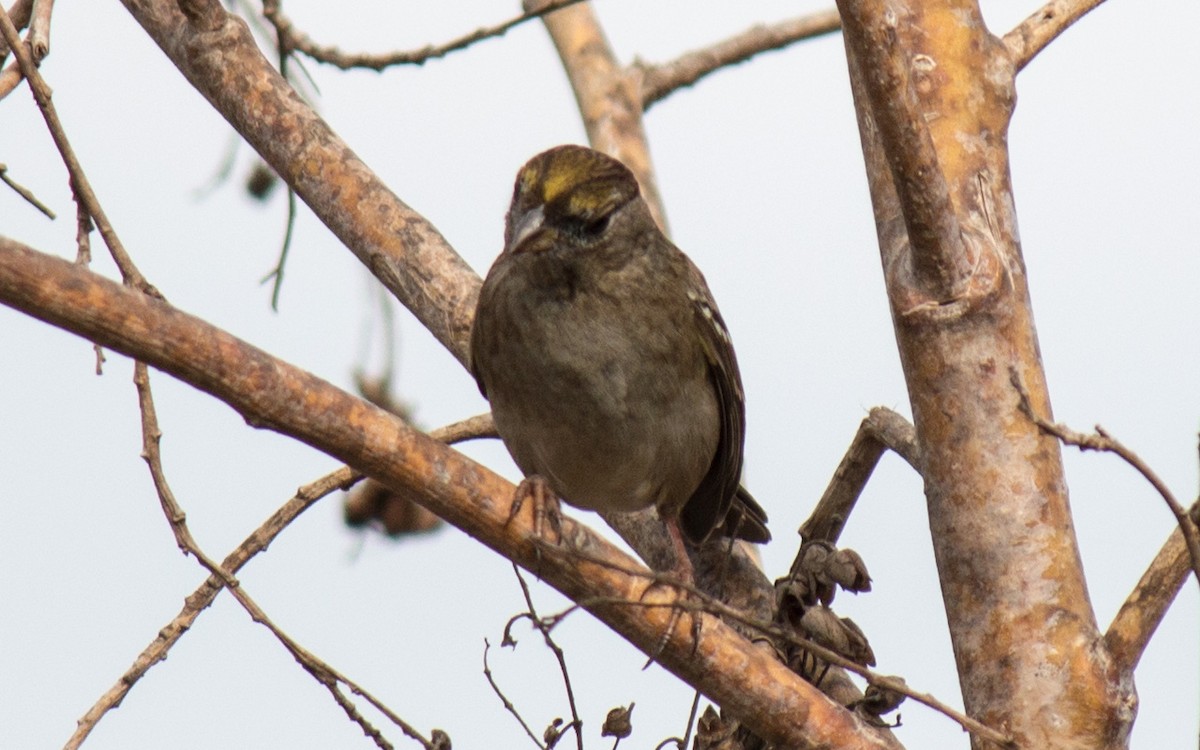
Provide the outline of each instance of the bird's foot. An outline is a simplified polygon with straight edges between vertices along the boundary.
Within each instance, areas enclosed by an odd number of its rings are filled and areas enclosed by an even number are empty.
[[[532,517],[532,534],[539,568],[541,559],[543,546],[559,547],[563,545],[562,522],[562,513],[560,501],[545,478],[539,475],[532,475],[522,480],[516,489],[505,526],[510,525],[527,502],[531,505]]]
[[[667,626],[643,668],[648,668],[660,655],[675,631],[685,611],[690,611],[691,626],[692,654],[698,649],[701,632],[702,620],[700,610],[697,606],[701,603],[697,594],[693,593],[696,584],[694,568],[689,557],[678,524],[667,522],[667,526],[675,553],[675,562],[671,569],[665,571],[661,580],[654,583],[643,592],[642,596],[655,587],[662,585],[675,589],[675,600]]]

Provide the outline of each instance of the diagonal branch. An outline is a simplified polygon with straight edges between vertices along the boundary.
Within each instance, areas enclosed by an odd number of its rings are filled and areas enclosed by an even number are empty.
[[[107,712],[118,706],[133,687],[149,669],[166,658],[169,651],[224,588],[224,578],[213,573],[185,601],[183,608],[168,624],[159,630],[154,640],[138,655],[133,664],[107,692],[78,720],[75,732],[65,745],[63,750],[73,750],[79,747]],[[281,507],[222,561],[221,568],[234,575],[254,556],[266,548],[292,521],[322,498],[339,489],[347,489],[362,477],[348,467],[342,467],[298,489],[295,495]]]
[[[646,110],[678,89],[692,86],[701,79],[722,68],[742,63],[761,53],[781,49],[797,42],[832,33],[840,29],[840,18],[836,8],[819,12],[771,24],[758,24],[734,36],[702,49],[691,51],[668,63],[652,64],[636,60],[632,67],[641,74],[641,96],[643,109]]]
[[[39,200],[33,192],[18,183],[9,176],[7,172],[7,165],[0,163],[0,180],[6,184],[26,201],[52,220],[56,218],[55,212]],[[0,92],[0,98],[4,94]]]
[[[1020,71],[1039,53],[1055,39],[1084,15],[1099,5],[1104,0],[1050,0],[1041,8],[1029,16],[1016,27],[1003,36],[1003,40],[1013,59],[1016,70]]]
[[[399,199],[294,91],[260,52],[243,20],[225,12],[216,0],[192,0],[178,4],[169,0],[122,0],[129,11],[190,82],[289,185],[314,213],[459,361],[465,363],[469,331],[480,280],[431,223]]]
[[[63,749],[70,750],[79,747],[105,714],[120,704],[133,687],[149,669],[166,658],[169,651],[225,587],[225,577],[213,572],[185,601],[183,609],[165,626],[159,630],[154,640],[141,652],[132,665],[121,677],[77,722],[77,729]],[[221,561],[220,568],[230,574],[236,574],[255,556],[266,549],[287,526],[318,501],[335,491],[349,489],[364,478],[361,473],[344,466],[299,488],[294,496],[278,509]],[[490,415],[481,415],[434,430],[429,434],[433,439],[451,444],[477,436],[482,422],[490,422]]]
[[[920,459],[914,427],[898,413],[884,407],[874,407],[862,422],[826,490],[799,531],[803,541],[820,540],[836,543],[852,510],[878,462],[887,448],[893,450],[920,473]]]
[[[509,520],[514,486],[463,455],[410,428],[399,419],[200,320],[65,261],[41,254],[13,241],[0,238],[0,302],[154,366],[226,402],[252,425],[287,434],[417,498],[434,512],[509,559],[534,572],[573,600],[595,600],[588,610],[647,654],[661,645],[658,662],[714,700],[768,741],[787,746],[895,747],[891,740],[880,736],[714,616],[700,614],[701,637],[694,639],[687,617],[671,618],[669,590],[620,569],[643,569],[637,562],[579,523],[564,517],[561,532],[568,545],[606,563],[598,564],[570,555],[543,555],[527,515]],[[609,605],[608,601],[667,603],[666,607]],[[664,630],[678,618],[673,631]]]
[[[1132,674],[1158,626],[1185,583],[1188,575],[1192,571],[1190,553],[1181,527],[1176,527],[1117,613],[1105,634],[1105,642],[1118,669],[1124,674]],[[1200,523],[1200,500],[1192,506],[1190,514],[1193,523]]]

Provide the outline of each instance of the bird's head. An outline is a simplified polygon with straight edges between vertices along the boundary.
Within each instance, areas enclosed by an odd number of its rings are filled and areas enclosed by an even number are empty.
[[[616,212],[639,197],[638,184],[631,171],[618,161],[600,152],[582,146],[564,145],[546,151],[534,157],[519,171],[506,221],[505,252],[536,251],[564,239],[584,244],[601,236]]]

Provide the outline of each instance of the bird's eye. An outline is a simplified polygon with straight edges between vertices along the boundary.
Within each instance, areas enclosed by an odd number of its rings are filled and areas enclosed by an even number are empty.
[[[608,228],[611,214],[607,214],[600,218],[590,222],[581,222],[579,228],[579,232],[583,237],[594,238],[600,235]]]

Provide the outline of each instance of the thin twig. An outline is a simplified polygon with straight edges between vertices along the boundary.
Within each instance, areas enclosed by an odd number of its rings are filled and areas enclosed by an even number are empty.
[[[275,624],[249,595],[232,573],[206,555],[193,538],[186,523],[186,515],[176,499],[166,480],[159,447],[161,437],[145,363],[135,362],[135,377],[143,426],[143,457],[149,466],[156,492],[180,550],[192,556],[221,581],[254,620],[268,628],[276,638],[311,675],[327,688],[349,717],[381,748],[391,750],[391,745],[373,725],[341,693],[338,683],[343,684],[362,697],[391,720],[407,735],[420,742],[429,750],[433,750],[433,745],[410,725],[366,691],[300,645]]]
[[[159,630],[155,639],[140,653],[131,666],[105,694],[101,696],[77,723],[77,728],[63,750],[76,750],[106,713],[120,704],[132,688],[149,669],[167,657],[168,652],[225,587],[225,577],[214,573],[185,599],[185,605],[172,621]],[[279,508],[222,561],[220,568],[234,575],[256,555],[266,549],[283,530],[315,503],[335,491],[349,489],[363,478],[363,474],[345,466],[300,487],[292,498]],[[490,413],[460,421],[432,431],[430,436],[451,444],[462,440],[476,431],[475,426],[484,421],[490,423]]]
[[[570,708],[572,719],[571,726],[576,737],[578,750],[583,750],[582,723],[578,713],[573,690],[563,650],[554,640],[551,634],[551,628],[538,615],[534,606],[529,588],[516,562],[511,564],[520,586],[526,603],[530,621],[542,633],[546,646],[550,648],[558,662]]]
[[[691,704],[684,734],[680,747],[685,750],[689,747],[697,716],[701,695],[700,691],[695,691]]]
[[[28,202],[53,221],[56,217],[55,213],[38,199],[31,191],[13,180],[7,173],[7,165],[0,163],[0,179]],[[0,98],[4,93],[0,92]]]
[[[492,674],[488,661],[488,655],[490,648],[490,642],[485,638],[485,648],[483,654],[483,670],[485,677],[495,693],[500,699],[505,709],[513,715],[530,738],[540,750],[549,750],[546,746],[534,733],[524,720],[516,708],[499,687]]]
[[[680,597],[671,602],[659,602],[595,597],[581,600],[554,618],[555,624],[579,608],[591,609],[598,606],[633,606],[645,608],[674,608],[693,613],[706,613],[728,620],[732,620],[772,638],[778,638],[803,649],[825,661],[861,676],[870,684],[905,695],[952,719],[968,732],[1007,748],[1015,748],[1012,738],[960,712],[929,694],[916,691],[897,678],[880,674],[846,658],[834,651],[779,627],[748,616],[741,610],[729,606],[697,588],[646,568],[628,568],[577,550],[566,552],[554,545],[544,544],[543,551],[549,554],[568,554],[593,564],[619,571],[627,575],[646,579],[658,585],[669,585],[687,592],[690,596]]]
[[[691,51],[670,62],[659,64],[646,63],[635,59],[633,67],[642,73],[641,89],[642,107],[646,110],[680,88],[688,87],[720,69],[744,62],[761,53],[781,49],[797,42],[831,33],[840,29],[840,17],[836,8],[771,24],[758,24],[734,36],[702,49]]]
[[[142,361],[135,361],[134,381],[137,392],[142,426],[142,458],[147,463],[160,504],[175,537],[177,546],[185,554],[191,554],[212,574],[220,576],[226,586],[238,586],[237,580],[215,561],[208,558],[199,548],[186,524],[186,514],[178,503],[167,482],[161,460],[160,446],[161,434],[158,425],[155,407],[149,381],[148,368]]]
[[[390,750],[391,745],[340,691],[339,683],[344,685],[382,713],[406,735],[422,744],[426,750],[435,750],[435,746],[373,695],[301,646],[272,622],[249,596],[243,587],[230,588],[230,593],[237,599],[253,620],[267,627],[276,638],[311,675],[327,688],[350,719],[360,726],[366,734],[374,739],[378,746]]]
[[[77,252],[75,263],[85,267],[90,266],[92,259],[90,233],[94,230],[94,225],[89,214],[81,205],[76,205],[76,238]]]
[[[132,688],[151,667],[165,659],[170,649],[192,626],[204,609],[211,605],[225,585],[222,577],[213,574],[185,599],[184,607],[170,622],[158,631],[154,640],[140,653],[131,666],[117,681],[85,714],[77,723],[77,728],[63,750],[74,750],[79,747],[106,712],[119,705]],[[266,548],[296,518],[322,498],[339,489],[348,489],[362,476],[348,467],[342,467],[298,489],[295,495],[252,533],[222,561],[221,568],[235,574],[251,559]]]
[[[1200,585],[1200,531],[1165,483],[1147,463],[1131,450],[1104,430],[1100,425],[1096,425],[1096,433],[1090,435],[1073,431],[1064,425],[1052,422],[1034,413],[1028,393],[1020,379],[1015,369],[1009,376],[1020,397],[1020,408],[1041,430],[1055,437],[1066,444],[1075,446],[1084,451],[1091,450],[1114,453],[1141,474],[1154,488],[1166,503],[1174,516],[1185,540],[1197,581]]]
[[[863,419],[858,429],[821,498],[800,528],[799,532],[804,543],[816,539],[836,543],[857,501],[886,448],[871,431],[868,419]]]
[[[429,60],[441,58],[486,39],[501,36],[514,27],[552,12],[575,4],[583,0],[554,0],[539,8],[527,11],[502,23],[479,29],[439,45],[427,45],[417,50],[375,54],[345,52],[334,46],[319,45],[306,34],[298,29],[280,10],[278,0],[263,0],[263,15],[276,29],[281,50],[300,52],[319,62],[330,64],[342,69],[365,68],[378,71],[394,65],[422,65]]]
[[[67,138],[51,99],[51,90],[40,74],[29,52],[21,42],[7,13],[0,8],[0,33],[12,49],[45,120],[50,133],[70,175],[70,183],[76,199],[84,206],[99,230],[122,275],[125,284],[157,298],[162,298],[161,293],[146,281],[124,248],[102,208]]]
[[[285,234],[277,263],[274,269],[265,276],[260,283],[265,283],[273,280],[271,303],[272,310],[278,312],[278,304],[284,276],[284,270],[291,245],[297,213],[297,202],[295,190],[288,186],[288,209],[285,230]]]
[[[1051,0],[1002,37],[1012,57],[1016,70],[1020,71],[1051,42],[1084,15],[1099,5],[1104,0]]]
[[[97,227],[91,223],[91,217],[81,203],[76,203],[76,265],[81,265],[87,268],[91,263],[91,230]],[[96,373],[98,377],[104,375],[104,348],[92,341],[91,348],[96,355]]]

